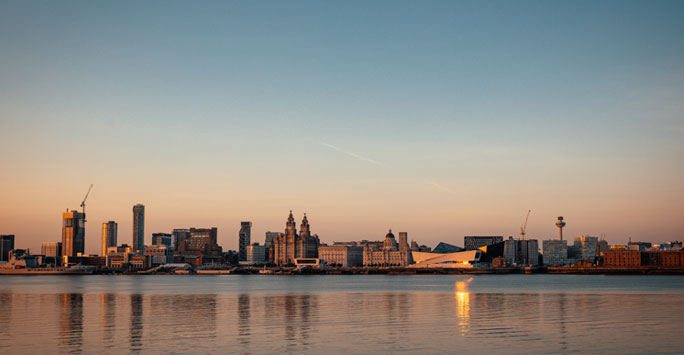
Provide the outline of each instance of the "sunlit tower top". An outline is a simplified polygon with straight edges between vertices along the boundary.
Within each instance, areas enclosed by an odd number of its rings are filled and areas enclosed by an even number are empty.
[[[563,221],[563,217],[562,216],[558,216],[558,221],[557,219],[556,225],[559,229],[559,239],[562,240],[562,231],[563,227],[567,224]]]

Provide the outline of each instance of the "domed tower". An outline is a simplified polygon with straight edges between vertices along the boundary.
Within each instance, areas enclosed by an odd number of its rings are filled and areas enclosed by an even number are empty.
[[[397,243],[394,236],[391,231],[391,228],[385,238],[383,245],[383,250],[388,251],[396,251],[397,249]]]
[[[562,231],[563,227],[567,224],[563,221],[563,217],[562,216],[558,216],[557,220],[556,225],[559,229],[559,239],[562,240]]]
[[[290,212],[288,219],[286,223],[285,235],[296,235],[296,223],[292,213],[291,209]]]
[[[300,228],[300,235],[309,237],[311,236],[310,231],[310,226],[305,212],[304,215]]]

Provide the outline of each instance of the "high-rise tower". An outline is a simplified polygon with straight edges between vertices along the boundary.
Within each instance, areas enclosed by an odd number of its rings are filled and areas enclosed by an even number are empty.
[[[14,244],[15,236],[13,235],[0,235],[0,261],[9,261],[9,251],[14,249]]]
[[[239,233],[239,261],[247,261],[247,248],[251,243],[251,232],[252,222],[248,221],[241,222],[241,227]]]
[[[563,217],[562,216],[558,216],[558,220],[556,223],[556,225],[559,229],[559,240],[563,240],[562,237],[562,231],[563,227],[567,224],[563,221]]]
[[[76,256],[80,253],[84,253],[85,239],[85,213],[81,213],[76,211],[67,211],[63,212],[62,245],[62,256]]]
[[[144,247],[144,218],[145,206],[141,204],[136,204],[133,208],[133,225],[132,242],[132,246],[133,250],[138,251],[143,251]]]
[[[107,247],[117,246],[117,237],[118,227],[117,223],[113,221],[109,221],[102,224],[102,252],[101,256],[105,256],[107,252]]]

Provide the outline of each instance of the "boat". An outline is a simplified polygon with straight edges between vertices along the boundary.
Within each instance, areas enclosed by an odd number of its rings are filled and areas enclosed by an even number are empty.
[[[68,267],[60,267],[42,266],[38,264],[38,255],[31,255],[26,251],[22,249],[10,250],[9,260],[8,262],[0,264],[0,275],[75,275],[92,274],[96,270],[94,266],[75,265]]]
[[[273,270],[267,269],[266,270],[266,266],[265,266],[257,272],[259,273],[257,274],[267,275],[271,275],[275,273]]]

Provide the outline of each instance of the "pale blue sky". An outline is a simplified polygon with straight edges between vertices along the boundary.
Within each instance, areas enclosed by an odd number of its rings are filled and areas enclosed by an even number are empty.
[[[461,245],[463,234],[516,234],[527,209],[531,208],[530,232],[541,240],[555,235],[554,216],[566,215],[568,235],[608,233],[609,242],[624,243],[629,238],[656,241],[684,238],[684,176],[684,2],[680,1],[177,1],[4,1],[0,1],[0,133],[2,198],[0,233],[14,233],[35,248],[41,240],[59,240],[60,210],[77,207],[89,183],[96,184],[88,208],[87,251],[99,250],[99,223],[113,219],[119,222],[119,242],[130,242],[131,205],[140,202],[147,205],[148,235],[178,227],[219,225],[219,239],[225,248],[235,248],[240,220],[254,220],[256,241],[268,230],[282,230],[289,209],[310,214],[313,228],[324,241],[381,238],[389,226],[429,245],[442,240]]]

